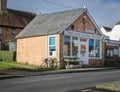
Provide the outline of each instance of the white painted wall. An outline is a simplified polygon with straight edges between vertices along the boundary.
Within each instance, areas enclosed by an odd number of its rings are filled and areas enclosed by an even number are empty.
[[[120,41],[120,25],[115,25],[112,30],[110,34],[110,38],[111,40],[115,40]]]
[[[103,28],[105,27],[101,27],[101,30],[105,36],[110,36],[110,33],[112,32],[108,32]]]

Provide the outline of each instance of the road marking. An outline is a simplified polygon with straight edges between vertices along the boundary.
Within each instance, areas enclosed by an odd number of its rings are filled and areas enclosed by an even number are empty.
[[[109,72],[111,71],[107,72],[101,72],[103,73],[100,72],[92,74],[93,75],[100,75],[105,74],[116,73],[120,73],[120,71],[115,71]]]
[[[73,76],[66,76],[62,77],[58,77],[50,78],[42,79],[30,80],[24,81],[12,82],[12,84],[18,84],[27,83],[40,81],[49,80],[53,80],[62,79],[71,78]]]

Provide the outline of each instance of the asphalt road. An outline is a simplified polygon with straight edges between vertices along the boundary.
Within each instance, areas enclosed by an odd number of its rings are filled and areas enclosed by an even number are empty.
[[[88,87],[94,87],[96,84],[101,83],[107,82],[116,81],[120,80],[120,69],[116,69],[118,70],[111,70],[92,72],[75,73],[59,74],[40,76],[24,77],[20,78],[16,78],[10,79],[0,80],[0,92],[78,92],[74,90],[79,90]]]

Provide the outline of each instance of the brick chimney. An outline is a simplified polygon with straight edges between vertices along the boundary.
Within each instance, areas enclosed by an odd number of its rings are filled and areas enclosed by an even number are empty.
[[[0,0],[0,10],[3,10],[7,9],[7,0]]]

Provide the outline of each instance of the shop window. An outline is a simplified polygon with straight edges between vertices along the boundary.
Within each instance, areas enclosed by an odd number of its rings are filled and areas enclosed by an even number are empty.
[[[77,56],[78,52],[78,37],[72,37],[72,56]]]
[[[64,56],[70,56],[70,36],[64,36]]]
[[[93,39],[89,39],[89,57],[92,58],[100,58],[100,52],[101,54],[100,50],[101,52],[100,47],[100,41],[98,40]]]
[[[107,48],[106,52],[107,58],[113,57],[113,49],[109,48]]]
[[[100,56],[100,42],[101,41],[97,40],[95,42],[95,57],[99,58]]]
[[[89,57],[94,57],[94,39],[90,39],[89,42]]]
[[[0,35],[2,35],[2,27],[0,25]]]
[[[11,34],[15,35],[16,31],[16,29],[15,28],[11,28]]]
[[[56,36],[49,36],[49,47],[48,45],[49,51],[48,50],[49,56],[56,56]]]

